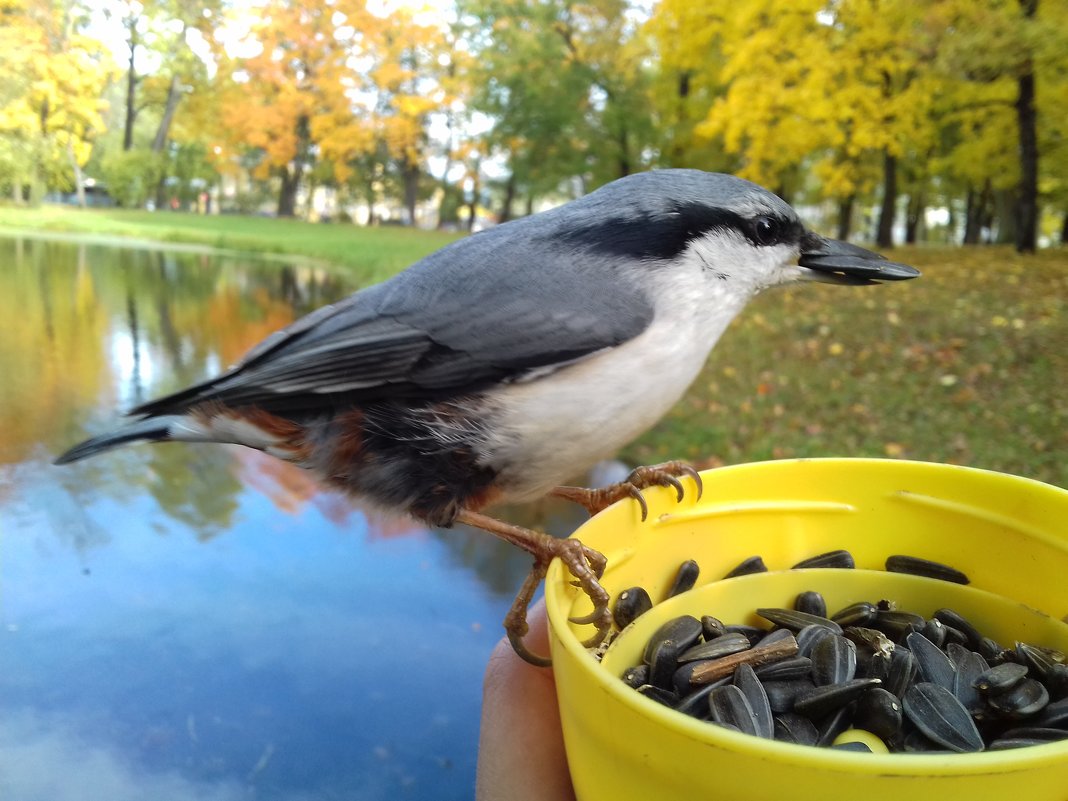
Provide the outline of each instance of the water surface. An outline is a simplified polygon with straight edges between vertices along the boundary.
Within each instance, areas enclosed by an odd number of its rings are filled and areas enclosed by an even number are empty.
[[[255,342],[301,314],[355,290],[344,276],[319,267],[235,256],[0,237],[0,688],[0,798],[18,801],[81,799],[460,799],[472,796],[482,672],[512,595],[529,566],[529,559],[479,532],[430,532],[407,521],[370,517],[341,495],[319,489],[301,471],[245,448],[175,444],[124,448],[73,466],[55,468],[50,461],[72,443],[115,424],[121,410],[210,375],[235,361]],[[576,522],[571,516],[539,521],[561,532]],[[536,507],[530,514],[562,515]]]

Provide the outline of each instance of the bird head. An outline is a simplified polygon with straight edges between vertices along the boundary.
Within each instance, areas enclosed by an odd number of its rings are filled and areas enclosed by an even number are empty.
[[[719,283],[722,290],[743,300],[768,287],[802,280],[851,285],[860,285],[914,278],[920,274],[917,270],[850,243],[829,239],[807,229],[791,205],[757,184],[729,175],[682,169],[667,169],[635,174],[608,184],[580,201],[582,216],[573,219],[568,236],[601,251],[627,257],[654,269],[666,262],[700,271],[708,281]]]

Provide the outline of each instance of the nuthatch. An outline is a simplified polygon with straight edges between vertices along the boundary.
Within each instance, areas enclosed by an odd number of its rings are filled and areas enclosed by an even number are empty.
[[[581,622],[597,626],[590,644],[601,641],[611,625],[607,594],[599,583],[605,558],[578,543],[504,523],[481,513],[489,504],[557,495],[583,503],[592,512],[655,483],[683,488],[676,476],[697,474],[679,462],[636,470],[631,481],[599,490],[558,486],[645,432],[669,410],[698,375],[712,347],[749,299],[765,288],[804,279],[852,285],[913,278],[918,271],[847,243],[827,239],[806,230],[789,204],[753,183],[723,174],[673,169],[629,175],[561,207],[495,227],[451,244],[390,279],[304,317],[260,343],[238,365],[216,377],[131,410],[132,422],[68,450],[56,463],[70,462],[137,440],[238,443],[297,464],[365,503],[405,513],[436,527],[462,522],[488,531],[531,552],[536,561],[504,623],[516,652],[534,663],[546,662],[523,647],[527,606],[553,557],[560,557],[595,606]]]

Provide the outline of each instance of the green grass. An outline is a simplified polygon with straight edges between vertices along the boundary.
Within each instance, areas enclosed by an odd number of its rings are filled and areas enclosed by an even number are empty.
[[[361,283],[381,280],[455,239],[458,235],[416,230],[397,226],[363,228],[349,224],[314,224],[296,220],[237,215],[204,215],[112,209],[83,209],[54,205],[46,205],[36,208],[0,206],[0,230],[38,231],[109,238],[116,237],[262,253],[297,255],[328,262],[356,271]]]
[[[802,285],[768,293],[754,301],[721,340],[703,374],[677,408],[648,434],[626,450],[624,458],[638,464],[684,457],[702,466],[798,456],[862,456],[908,458],[964,464],[1013,473],[1068,487],[1068,250],[1023,257],[1003,248],[901,249],[893,255],[924,270],[919,280],[873,287]],[[201,244],[250,251],[305,255],[359,271],[361,282],[383,278],[451,240],[452,236],[395,228],[370,229],[275,219],[45,207],[33,210],[0,207],[0,227]],[[656,376],[635,376],[635,380],[656,381]]]

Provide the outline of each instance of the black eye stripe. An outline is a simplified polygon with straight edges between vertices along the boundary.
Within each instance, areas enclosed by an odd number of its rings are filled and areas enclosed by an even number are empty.
[[[564,241],[593,250],[638,258],[670,259],[680,254],[693,241],[713,230],[740,234],[756,247],[798,242],[803,230],[800,222],[775,214],[763,214],[747,217],[729,210],[695,203],[678,203],[669,213],[639,221],[627,218],[613,217],[557,235]],[[758,222],[767,224],[757,229]]]

